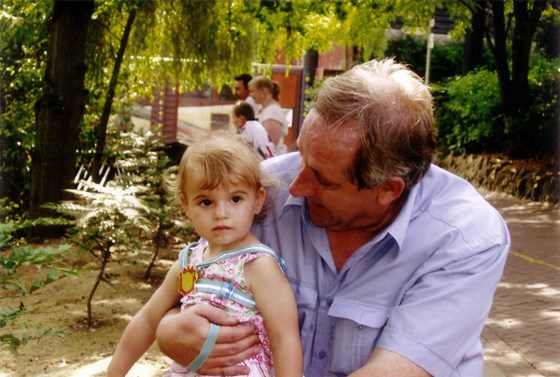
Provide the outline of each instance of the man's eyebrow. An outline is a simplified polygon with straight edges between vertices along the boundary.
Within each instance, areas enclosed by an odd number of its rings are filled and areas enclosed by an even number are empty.
[[[333,182],[322,174],[321,172],[316,169],[312,168],[309,169],[312,171],[316,178],[321,184],[331,186],[341,186]]]

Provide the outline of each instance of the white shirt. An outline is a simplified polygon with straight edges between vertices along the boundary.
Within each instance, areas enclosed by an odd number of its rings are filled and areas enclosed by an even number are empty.
[[[261,109],[261,105],[256,103],[253,97],[252,96],[248,96],[244,101],[251,105],[254,111],[255,117]]]
[[[276,155],[279,155],[287,153],[287,148],[284,143],[284,137],[288,132],[288,125],[285,113],[284,112],[280,105],[276,103],[269,104],[271,105],[263,107],[258,115],[258,119],[261,124],[270,119],[276,120],[282,124],[282,135],[279,141],[275,146]]]
[[[270,140],[268,133],[264,127],[257,121],[252,120],[247,122],[237,131],[242,135],[249,141],[249,143],[255,152],[259,156],[259,160],[262,161],[268,158],[275,156],[275,151],[274,144]]]

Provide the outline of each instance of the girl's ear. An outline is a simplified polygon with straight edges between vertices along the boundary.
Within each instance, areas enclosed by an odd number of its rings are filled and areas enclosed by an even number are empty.
[[[255,211],[255,215],[260,213],[264,205],[264,204],[266,197],[266,190],[262,187],[257,191],[256,196]]]
[[[182,206],[184,211],[188,218],[189,216],[190,218],[190,212],[187,198],[181,192],[180,197],[181,204]]]

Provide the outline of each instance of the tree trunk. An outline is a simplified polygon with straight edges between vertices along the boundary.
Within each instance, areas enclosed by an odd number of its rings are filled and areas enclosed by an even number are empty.
[[[476,0],[472,12],[471,25],[471,29],[467,31],[465,38],[462,69],[462,74],[465,75],[483,63],[483,47],[485,22],[487,11],[487,0]]]
[[[130,34],[137,12],[136,8],[132,8],[129,13],[126,25],[123,33],[110,80],[108,89],[100,121],[96,131],[96,150],[93,163],[92,174],[93,179],[95,182],[99,182],[99,171],[102,165],[103,152],[105,148],[107,127],[111,111],[119,74],[121,66]]]
[[[524,112],[527,103],[526,99],[528,95],[529,85],[528,79],[530,54],[533,38],[543,11],[546,6],[546,2],[542,1],[535,1],[532,9],[529,13],[527,1],[523,0],[515,0],[514,5],[515,25],[512,46],[512,78],[513,102],[514,108],[520,113]]]
[[[504,3],[500,1],[491,2],[493,16],[494,42],[492,49],[499,83],[499,88],[501,99],[502,111],[506,119],[509,117],[511,108],[510,102],[510,92],[511,83],[506,46],[506,37],[507,37],[505,24]],[[487,35],[488,42],[491,43],[491,36]]]
[[[72,1],[55,0],[52,17],[45,75],[43,79],[43,96],[36,104],[36,143],[32,159],[31,177],[30,217],[35,218],[50,214],[39,206],[45,203],[59,201],[65,197],[64,189],[69,188],[75,171],[76,153],[80,121],[83,113],[85,93],[84,87],[86,40],[87,27],[92,15],[94,7],[94,0]],[[43,230],[34,236],[51,236]]]
[[[534,130],[534,125],[527,124],[525,115],[532,104],[528,78],[530,54],[534,35],[543,11],[547,4],[543,1],[535,1],[531,10],[528,9],[528,3],[524,0],[514,0],[514,6],[515,26],[513,31],[512,52],[512,70],[510,104],[511,108],[509,112],[511,116],[509,128],[511,146],[509,152],[510,158],[525,158],[529,156],[531,147],[529,141]]]

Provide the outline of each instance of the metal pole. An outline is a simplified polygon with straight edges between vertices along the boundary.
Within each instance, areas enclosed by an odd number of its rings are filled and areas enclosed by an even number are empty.
[[[431,60],[431,52],[434,46],[434,35],[432,31],[435,24],[435,22],[434,18],[431,18],[429,24],[429,32],[427,40],[427,49],[425,75],[425,84],[428,85],[429,83],[430,70]]]

